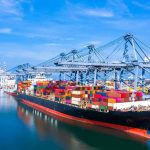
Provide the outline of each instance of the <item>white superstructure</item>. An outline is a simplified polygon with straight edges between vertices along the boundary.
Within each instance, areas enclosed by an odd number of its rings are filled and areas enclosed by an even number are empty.
[[[37,81],[47,81],[48,80],[43,73],[40,73],[36,75],[35,78],[28,78],[28,80],[32,82],[32,85],[35,85]],[[52,80],[51,78],[50,80]]]

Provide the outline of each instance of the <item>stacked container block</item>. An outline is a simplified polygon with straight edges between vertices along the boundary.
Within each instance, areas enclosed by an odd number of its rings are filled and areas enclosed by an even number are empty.
[[[34,95],[37,96],[44,97],[42,98],[53,100],[62,103],[70,105],[74,105],[78,107],[89,109],[93,109],[102,111],[113,110],[113,104],[116,103],[121,103],[133,101],[141,101],[142,99],[142,92],[133,92],[117,90],[104,90],[104,86],[94,86],[96,87],[88,86],[80,86],[75,84],[77,83],[73,82],[61,81],[39,81],[34,85]],[[27,81],[25,82],[20,82],[18,85],[18,92],[23,92],[29,88],[31,86],[31,82]]]

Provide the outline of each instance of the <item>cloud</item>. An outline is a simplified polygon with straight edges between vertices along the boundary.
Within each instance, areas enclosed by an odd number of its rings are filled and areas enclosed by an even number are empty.
[[[67,14],[70,18],[78,21],[82,16],[86,17],[97,18],[103,18],[110,19],[126,17],[132,17],[132,13],[131,13],[129,8],[127,4],[122,0],[107,0],[104,2],[100,2],[104,5],[92,5],[93,4],[92,1],[90,6],[89,4],[88,6],[81,3],[79,3],[75,4],[70,2],[71,1],[66,0],[66,12]]]
[[[146,5],[138,2],[137,1],[133,1],[132,4],[138,7],[148,10],[150,10],[150,5]]]
[[[84,10],[80,11],[80,14],[86,16],[100,17],[113,17],[114,15],[112,11],[110,11],[103,9],[82,9]]]
[[[68,38],[64,38],[64,40],[69,41],[73,41],[75,39],[72,37],[66,37]]]
[[[22,5],[23,4],[27,4],[29,7],[28,8],[31,13],[32,11],[33,13],[34,9],[32,5],[31,0],[0,0],[0,17],[2,21],[4,18],[5,17],[9,18],[7,19],[16,20],[14,21],[22,20],[22,19],[24,16],[24,9]]]
[[[93,41],[86,42],[89,44],[97,45],[101,44],[101,41],[97,40],[93,40]]]
[[[108,9],[112,10],[114,13],[116,18],[117,16],[120,17],[121,17],[125,15],[126,16],[132,16],[132,15],[128,7],[128,5],[124,2],[126,1],[120,0],[107,0],[107,3],[105,7]]]
[[[47,43],[41,44],[44,46],[62,46],[62,44],[61,43],[49,42],[51,43]]]
[[[8,34],[12,33],[12,29],[10,28],[0,28],[0,34]]]
[[[19,17],[22,16],[21,8],[20,3],[21,5],[21,1],[11,0],[0,0],[0,13],[4,15],[10,15]]]
[[[83,2],[79,3],[74,3],[68,0],[65,0],[66,9],[67,15],[73,19],[77,20],[80,17],[84,16],[85,17],[96,17],[94,18],[98,17],[109,18],[114,16],[113,10],[112,12],[111,9],[107,9],[104,5],[104,7],[95,7],[94,5],[94,8],[91,4],[91,6],[87,6],[82,3]]]

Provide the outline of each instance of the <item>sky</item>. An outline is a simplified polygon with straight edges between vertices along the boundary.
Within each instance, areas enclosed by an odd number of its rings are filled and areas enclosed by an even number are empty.
[[[62,52],[67,52],[73,49],[77,49],[78,50],[89,44],[102,45],[128,33],[132,33],[136,37],[148,45],[150,45],[150,0],[81,0],[0,0],[0,62],[4,63],[5,62],[8,68],[21,64],[29,62],[31,65],[35,65],[47,60],[57,55]]]

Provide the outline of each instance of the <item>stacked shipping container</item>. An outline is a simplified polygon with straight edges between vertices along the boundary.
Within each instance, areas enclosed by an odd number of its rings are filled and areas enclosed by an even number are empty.
[[[104,90],[102,86],[97,86],[93,87],[89,86],[81,86],[75,85],[77,84],[73,82],[53,81],[44,81],[40,82],[39,80],[34,87],[34,92],[33,92],[35,96],[39,96],[59,102],[66,104],[70,104],[83,108],[87,108],[99,110],[103,111],[112,110],[113,110],[113,104],[116,103],[120,103],[134,101],[141,101],[142,99],[142,93],[140,92],[134,92],[115,90]],[[31,86],[31,82],[27,81],[25,82],[20,82],[18,85],[18,92],[27,92],[24,90],[26,90]]]

